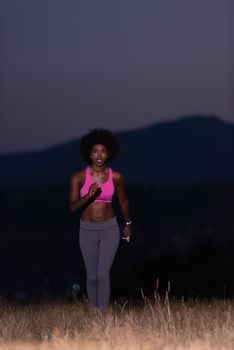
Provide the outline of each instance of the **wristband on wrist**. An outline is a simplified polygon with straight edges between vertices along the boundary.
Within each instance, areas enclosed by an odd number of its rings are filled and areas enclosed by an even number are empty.
[[[133,221],[129,220],[124,222],[125,226],[130,226],[132,222]]]

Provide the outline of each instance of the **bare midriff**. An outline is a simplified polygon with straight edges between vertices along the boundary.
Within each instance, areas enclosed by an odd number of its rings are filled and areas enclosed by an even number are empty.
[[[101,222],[109,219],[114,217],[115,215],[114,211],[113,210],[112,205],[111,203],[101,202],[93,202],[93,203],[88,206],[88,207],[84,209],[81,215],[81,219],[85,221],[96,222]]]

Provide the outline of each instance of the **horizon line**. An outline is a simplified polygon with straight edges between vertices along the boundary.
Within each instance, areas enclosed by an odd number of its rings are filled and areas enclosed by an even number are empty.
[[[144,126],[139,126],[131,128],[126,129],[122,129],[116,130],[114,131],[109,128],[114,134],[119,134],[138,131],[148,129],[153,127],[156,126],[164,124],[175,124],[179,122],[181,122],[185,120],[198,119],[211,119],[216,120],[223,124],[234,126],[234,122],[232,122],[225,120],[218,116],[214,114],[204,115],[199,113],[197,114],[194,113],[187,116],[181,116],[176,118],[158,121],[151,123],[148,124]],[[67,141],[63,141],[53,144],[42,147],[38,149],[17,150],[1,153],[1,149],[0,152],[0,157],[9,156],[14,156],[22,154],[29,154],[45,152],[54,148],[60,147],[63,145],[70,143],[76,142],[80,139],[81,135],[76,139],[72,139]],[[88,132],[89,128],[87,131]]]

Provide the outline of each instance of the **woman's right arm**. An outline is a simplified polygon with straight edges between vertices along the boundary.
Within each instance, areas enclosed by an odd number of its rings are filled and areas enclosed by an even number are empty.
[[[80,190],[81,176],[80,172],[72,175],[71,179],[70,188],[70,211],[73,212],[74,212],[84,206],[90,198],[89,192],[85,197],[80,198]]]

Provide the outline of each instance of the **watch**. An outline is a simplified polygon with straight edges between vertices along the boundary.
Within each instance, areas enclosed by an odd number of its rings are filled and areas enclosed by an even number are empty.
[[[127,226],[131,225],[132,221],[130,220],[126,221],[125,222],[126,227]]]

